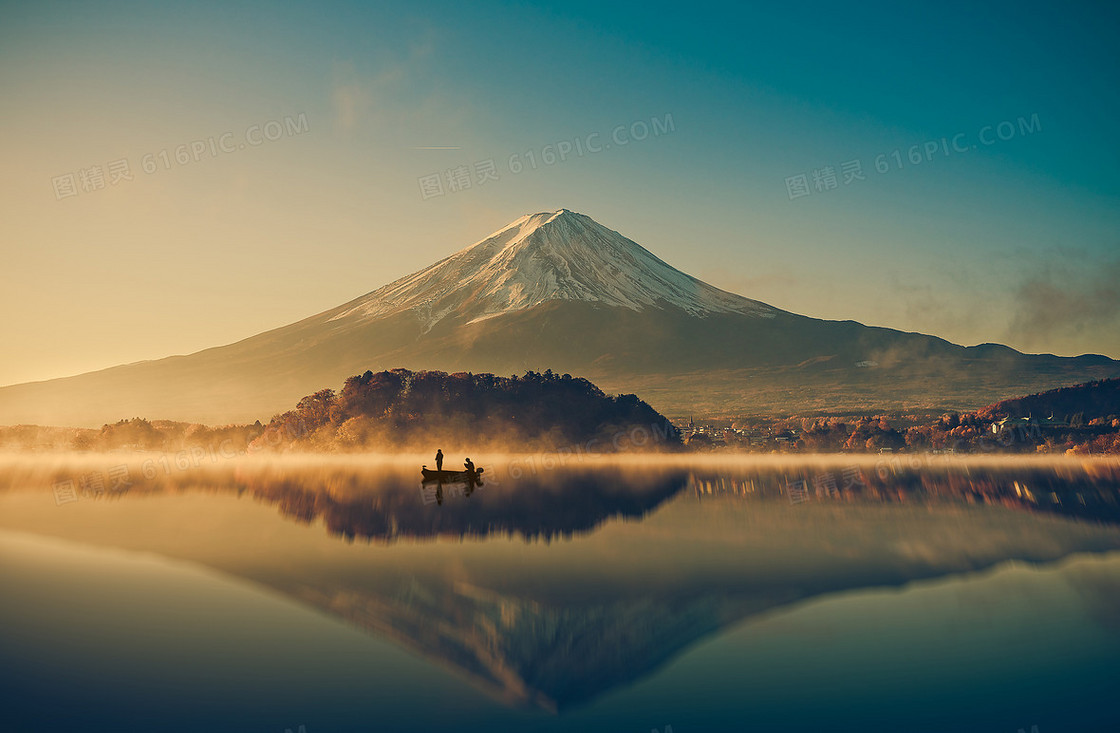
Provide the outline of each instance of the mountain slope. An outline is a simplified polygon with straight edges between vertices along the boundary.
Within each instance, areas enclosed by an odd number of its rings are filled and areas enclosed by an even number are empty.
[[[664,414],[918,408],[968,410],[1014,395],[1120,375],[1120,363],[1099,355],[1068,358],[1023,354],[999,345],[962,347],[934,337],[797,315],[718,289],[678,271],[632,241],[582,215],[562,210],[522,217],[488,237],[423,270],[328,311],[227,346],[55,380],[0,388],[0,424],[28,423],[91,426],[135,416],[213,423],[265,420],[305,395],[340,383],[351,374],[395,368],[514,373],[550,370],[585,376],[609,392],[636,392]]]
[[[455,317],[477,320],[526,309],[551,301],[579,301],[640,311],[648,307],[676,307],[696,317],[719,312],[750,313],[768,318],[778,311],[769,306],[720,290],[670,267],[638,244],[580,214],[563,209],[557,212],[523,216],[485,239],[425,269],[390,284],[349,304],[328,320],[371,319],[412,310],[427,330],[444,318]]]

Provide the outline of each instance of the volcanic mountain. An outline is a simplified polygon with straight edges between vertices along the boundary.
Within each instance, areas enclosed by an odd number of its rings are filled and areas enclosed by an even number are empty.
[[[212,423],[266,419],[312,391],[339,386],[348,375],[397,367],[506,374],[548,369],[589,377],[607,391],[636,392],[662,412],[734,414],[820,410],[970,409],[1010,396],[1120,374],[1120,363],[1102,356],[1063,357],[1024,354],[993,343],[965,348],[931,336],[797,315],[714,287],[671,267],[635,242],[581,214],[564,209],[524,216],[480,241],[424,269],[331,310],[236,343],[191,354],[120,366],[67,378],[0,388],[0,423],[95,425],[135,415]]]

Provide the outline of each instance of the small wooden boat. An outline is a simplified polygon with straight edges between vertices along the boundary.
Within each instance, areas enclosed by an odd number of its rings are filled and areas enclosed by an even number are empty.
[[[428,470],[425,465],[421,471],[424,482],[457,482],[478,483],[484,470],[484,468],[478,468],[473,472],[469,472],[465,470],[460,471],[442,470]]]

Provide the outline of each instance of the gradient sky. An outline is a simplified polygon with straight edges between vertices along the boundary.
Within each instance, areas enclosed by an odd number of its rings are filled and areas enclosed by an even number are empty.
[[[569,207],[623,233],[671,264],[720,287],[799,313],[932,333],[963,344],[998,341],[1026,351],[1120,356],[1120,143],[1120,9],[1113,3],[905,3],[720,5],[460,3],[23,3],[0,3],[0,91],[3,95],[0,195],[1,385],[59,376],[228,343],[338,305],[459,250],[526,213]],[[462,166],[471,171],[471,188],[423,197],[419,179]],[[608,148],[613,129],[670,115],[672,131]],[[544,165],[545,146],[597,134],[602,150]],[[792,198],[786,179],[834,167],[837,186]],[[265,142],[251,127],[302,115],[307,130]],[[82,191],[79,171],[101,166],[105,187]],[[108,163],[127,159],[132,179],[109,183]],[[474,166],[493,159],[499,179],[476,183]],[[205,151],[179,165],[175,149],[198,140]],[[859,160],[864,179],[843,183],[841,163]],[[59,197],[67,175],[74,175],[78,194]],[[231,150],[211,155],[210,137]]]

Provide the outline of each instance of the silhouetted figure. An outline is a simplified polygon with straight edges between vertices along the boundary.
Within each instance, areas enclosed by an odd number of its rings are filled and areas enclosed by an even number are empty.
[[[473,491],[477,478],[475,471],[475,467],[472,461],[468,458],[466,458],[464,463],[466,470],[466,479],[467,483],[466,496],[470,496]]]
[[[437,452],[435,458],[437,469],[437,471],[442,471],[443,454],[441,449],[437,449]]]

